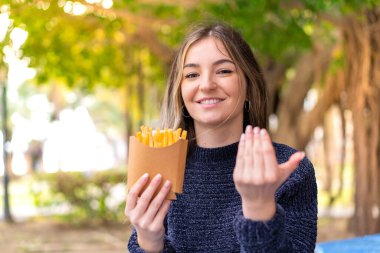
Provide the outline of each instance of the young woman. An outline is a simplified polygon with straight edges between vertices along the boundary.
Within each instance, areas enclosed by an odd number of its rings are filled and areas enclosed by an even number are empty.
[[[267,130],[267,95],[265,83],[259,66],[250,48],[238,32],[223,23],[198,27],[186,37],[173,62],[162,110],[163,127],[182,128],[189,132],[190,145],[186,165],[183,194],[177,196],[177,201],[164,200],[171,187],[170,182],[165,183],[155,198],[152,197],[162,180],[160,175],[154,175],[145,191],[141,192],[150,177],[145,175],[133,186],[128,194],[125,212],[134,228],[128,244],[129,252],[283,252],[314,252],[317,232],[317,188],[313,166],[303,153],[281,144],[272,143]]]

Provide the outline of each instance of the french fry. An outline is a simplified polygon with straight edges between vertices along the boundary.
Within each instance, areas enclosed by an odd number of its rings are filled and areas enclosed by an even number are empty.
[[[151,127],[149,127],[142,125],[140,128],[141,131],[136,132],[136,137],[138,141],[150,147],[164,147],[172,145],[180,139],[186,139],[187,137],[187,131],[180,128],[179,128],[175,130],[169,128],[165,128],[164,130],[159,129],[161,128],[156,128],[154,132]]]
[[[142,135],[143,134],[139,131],[140,132],[137,132],[136,136],[138,140],[138,141],[143,142]]]
[[[182,129],[180,128],[178,128],[175,132],[176,138],[175,136],[175,141],[176,141],[181,137],[181,133]]]
[[[154,140],[152,136],[152,132],[150,131],[148,134],[149,145],[150,147],[154,147]]]
[[[160,139],[161,133],[160,128],[156,128],[155,134],[154,135],[154,139],[155,143],[157,143],[161,142],[161,137]]]
[[[168,128],[165,128],[164,132],[163,141],[163,147],[166,147],[168,144]]]
[[[174,143],[173,138],[173,131],[174,130],[170,129],[168,131],[168,146],[173,144]]]
[[[146,129],[145,131],[146,128],[143,124],[140,128],[141,131],[143,136],[147,135],[146,134]]]
[[[182,139],[186,139],[187,137],[187,132],[188,131],[184,130],[183,129],[181,137]]]

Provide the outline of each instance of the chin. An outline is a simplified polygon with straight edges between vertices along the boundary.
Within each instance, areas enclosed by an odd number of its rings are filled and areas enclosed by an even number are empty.
[[[199,117],[193,122],[199,124],[200,126],[212,128],[219,126],[228,124],[229,125],[233,126],[243,122],[243,115],[234,115],[226,114],[220,115],[222,114],[217,115],[215,115],[215,113],[211,115],[203,115],[203,117]]]
[[[214,119],[216,118],[212,119],[211,118],[209,119],[204,119],[200,121],[198,121],[199,124],[204,126],[215,127],[221,124],[225,121],[225,118],[221,119]]]

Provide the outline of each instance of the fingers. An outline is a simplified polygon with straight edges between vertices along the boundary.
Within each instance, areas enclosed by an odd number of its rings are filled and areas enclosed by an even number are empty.
[[[242,198],[242,202],[246,204],[253,202],[255,206],[259,203],[266,204],[274,202],[275,197],[275,193],[278,188],[298,166],[300,162],[306,155],[302,152],[298,152],[290,157],[288,161],[280,165],[277,162],[276,152],[269,134],[265,129],[261,129],[257,126],[252,130],[252,126],[247,126],[245,132],[240,139],[234,174],[234,182],[237,190]]]
[[[305,153],[300,151],[298,152],[297,152],[292,155],[291,156],[288,161],[279,165],[279,167],[281,174],[282,182],[286,180],[290,175],[298,166],[301,160],[305,157]]]
[[[301,160],[305,157],[305,153],[300,151],[299,151],[290,156],[289,160],[286,162],[279,165],[280,169],[285,170],[293,170],[297,167]]]
[[[139,179],[131,189],[132,190],[128,193],[128,197],[125,213],[128,217],[130,221],[136,229],[140,229],[140,231],[159,232],[162,230],[163,225],[163,221],[169,209],[171,201],[165,199],[170,191],[171,185],[170,181],[166,181],[158,192],[156,191],[160,185],[163,177],[158,173],[151,181],[145,190],[142,190],[146,184],[148,176],[147,175]],[[140,198],[138,198],[141,191],[143,191]]]
[[[253,166],[253,154],[252,156],[253,150],[253,133],[252,126],[248,125],[246,128],[245,136],[244,149],[244,168],[248,168],[252,168]],[[245,174],[250,172],[245,169],[244,170],[243,174],[246,176],[247,175]]]
[[[157,215],[165,200],[165,199],[169,192],[171,187],[171,185],[170,181],[167,180],[155,198],[150,203],[145,215],[148,220],[153,220]]]
[[[146,184],[148,180],[149,176],[148,173],[146,173],[142,176],[141,176],[139,180],[133,185],[128,194],[126,204],[125,213],[127,216],[129,212],[136,207],[137,201],[141,191]]]
[[[142,213],[144,213],[148,207],[151,201],[161,182],[162,178],[163,177],[159,174],[157,174],[152,180],[148,186],[142,194],[135,208],[136,210]]]
[[[235,171],[242,171],[244,167],[244,163],[245,145],[245,135],[246,134],[242,133],[239,143],[237,156],[236,160]]]
[[[266,169],[265,166],[263,156],[262,147],[262,143],[260,135],[260,128],[256,126],[253,130],[253,140],[254,138],[253,147],[253,154],[254,158],[253,159],[254,163],[253,169],[249,172],[251,172],[251,177],[255,182],[258,186],[265,182],[264,174]]]
[[[144,229],[148,229],[150,231],[155,231],[157,232],[161,230],[163,226],[163,222],[166,215],[169,209],[171,201],[165,199],[169,192],[171,187],[171,183],[167,180],[153,200],[149,203],[148,207],[145,212],[141,216],[138,221],[136,225],[140,228]]]
[[[170,207],[171,201],[169,200],[164,200],[164,201],[161,206],[156,215],[152,223],[154,223],[151,225],[158,226],[162,224],[163,224],[166,214],[167,214]]]
[[[261,129],[260,134],[264,164],[265,169],[264,174],[265,179],[270,182],[274,182],[277,180],[279,172],[278,171],[278,165],[274,148],[271,139],[269,135],[265,129]]]
[[[278,179],[279,169],[274,148],[270,137],[267,131],[258,127],[252,128],[252,126],[247,126],[245,132],[242,136],[239,145],[235,170],[236,168],[235,174],[239,174],[243,181],[250,181],[256,185],[261,185],[267,183],[273,183]]]

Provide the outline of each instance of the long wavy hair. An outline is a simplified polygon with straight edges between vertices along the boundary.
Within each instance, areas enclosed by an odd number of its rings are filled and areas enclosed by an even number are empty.
[[[267,128],[267,100],[267,91],[265,81],[260,67],[250,47],[239,32],[234,29],[230,26],[222,23],[212,23],[214,24],[199,25],[194,28],[185,38],[175,55],[171,67],[161,111],[161,127],[166,127],[175,129],[179,127],[188,131],[188,138],[191,144],[195,144],[195,132],[193,119],[189,115],[185,106],[181,93],[181,84],[183,77],[183,68],[186,55],[191,45],[207,37],[213,37],[222,42],[233,62],[242,72],[246,80],[247,88],[246,100],[244,108],[244,114],[243,125],[244,129],[248,125],[258,126],[261,128]]]

